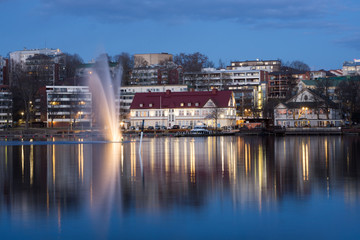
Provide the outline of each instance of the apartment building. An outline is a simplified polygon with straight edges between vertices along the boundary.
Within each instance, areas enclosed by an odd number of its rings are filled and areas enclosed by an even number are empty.
[[[1,55],[0,57],[0,85],[7,85],[9,84],[8,79],[9,81],[8,76],[8,59],[4,58]]]
[[[11,126],[13,122],[12,112],[13,104],[12,94],[8,86],[4,85],[0,85],[0,127]]]
[[[269,72],[280,71],[281,67],[281,61],[279,60],[264,60],[256,59],[256,60],[236,61],[231,62],[230,66],[226,66],[228,67],[225,69],[232,70],[260,70]]]
[[[254,117],[263,117],[263,107],[266,101],[267,95],[267,87],[266,87],[268,76],[268,72],[260,70],[227,70],[225,69],[217,70],[213,68],[206,68],[199,72],[192,72],[184,73],[183,80],[184,83],[196,91],[208,91],[212,89],[225,90],[230,90],[234,92],[235,100],[236,102],[237,114],[241,116]]]
[[[356,75],[360,75],[360,59],[355,59],[352,61],[345,61],[343,64],[343,75],[345,76],[349,75],[352,76]]]
[[[74,127],[79,126],[92,126],[92,95],[88,86],[46,86],[46,105],[47,109],[46,114],[46,123],[48,127],[66,127],[70,126]],[[40,101],[42,100],[37,100],[37,106],[40,106],[41,106]],[[40,107],[39,107],[37,112],[41,112]]]
[[[156,65],[162,65],[166,62],[172,62],[173,60],[173,56],[172,54],[164,53],[150,53],[148,54],[134,54],[134,66],[135,68],[147,66]]]

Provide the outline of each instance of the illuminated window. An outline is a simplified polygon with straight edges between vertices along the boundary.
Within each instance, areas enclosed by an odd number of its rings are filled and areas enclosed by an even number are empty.
[[[180,106],[184,106],[184,103],[180,103]]]

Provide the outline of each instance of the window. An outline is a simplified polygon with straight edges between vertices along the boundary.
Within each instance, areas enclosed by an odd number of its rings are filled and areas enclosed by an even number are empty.
[[[143,104],[142,103],[138,106],[143,107]]]
[[[195,102],[195,106],[199,106],[199,105],[198,101],[196,104]]]
[[[191,106],[191,103],[188,103],[188,106]]]
[[[308,100],[308,96],[306,94],[304,97],[305,102],[306,101]]]
[[[150,102],[149,107],[152,107],[154,105],[151,103]]]
[[[184,103],[180,103],[180,106],[184,106]]]

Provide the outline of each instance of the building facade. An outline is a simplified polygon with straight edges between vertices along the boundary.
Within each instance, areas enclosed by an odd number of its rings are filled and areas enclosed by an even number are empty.
[[[8,59],[4,58],[1,55],[0,57],[0,85],[7,85],[9,84],[8,73]]]
[[[188,90],[187,86],[185,85],[156,85],[152,86],[126,86],[120,87],[118,95],[119,97],[120,115],[120,119],[127,121],[129,119],[130,107],[131,104],[136,93],[138,93],[155,92],[153,93],[165,92],[169,90],[173,92],[187,92]]]
[[[182,74],[182,67],[172,62],[168,62],[161,65],[153,65],[141,67],[137,67],[133,69],[130,75],[130,85],[134,86],[135,85],[141,85],[139,86],[148,85],[166,85],[181,84]]]
[[[257,60],[236,61],[231,62],[230,66],[226,66],[228,70],[260,70],[270,72],[276,71],[280,71],[281,67],[281,61],[279,60],[262,60],[257,59]]]
[[[201,92],[171,92],[169,89],[165,92],[155,93],[151,92],[147,93],[136,93],[130,108],[130,118],[131,126],[141,126],[143,120],[145,120],[145,127],[152,126],[164,126],[168,128],[176,125],[189,127],[193,127],[197,125],[205,125],[215,127],[231,126],[235,125],[236,112],[235,105],[235,100],[232,91],[218,91],[215,89],[211,91]]]
[[[347,61],[343,63],[343,75],[345,76],[349,75],[352,76],[356,75],[360,75],[360,59],[355,59],[352,61]]]
[[[185,84],[196,91],[208,91],[212,89],[225,90],[230,90],[234,92],[236,103],[237,113],[239,116],[254,117],[262,117],[263,113],[263,108],[267,98],[267,88],[268,72],[259,70],[224,70],[226,69],[217,70],[213,68],[207,68],[199,72],[190,72],[184,73],[183,79]]]
[[[51,49],[45,48],[43,49],[25,49],[21,51],[17,51],[9,53],[9,80],[10,78],[9,84],[11,85],[15,84],[16,79],[15,74],[20,69],[24,71],[27,76],[37,78],[44,82],[44,86],[47,85],[52,85],[61,84],[65,77],[66,72],[65,65],[65,55],[58,49]]]
[[[314,92],[309,89],[304,89],[287,101],[279,104],[274,108],[274,125],[284,127],[316,127],[337,126],[341,126],[343,121],[341,117],[341,112],[337,104],[330,100],[326,100]]]
[[[168,62],[172,62],[173,60],[173,56],[172,54],[164,53],[152,53],[148,54],[134,54],[134,66],[135,68],[147,66],[156,65],[163,65],[163,63]]]
[[[2,85],[0,87],[0,127],[11,126],[13,122],[13,118],[12,114],[13,104],[12,94],[8,86]]]
[[[92,126],[92,95],[88,86],[47,86],[46,89],[46,123],[48,127],[66,127],[70,126],[74,127],[79,126]]]

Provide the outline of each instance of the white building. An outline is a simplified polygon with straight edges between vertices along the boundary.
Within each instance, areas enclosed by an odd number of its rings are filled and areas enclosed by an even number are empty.
[[[184,73],[183,79],[185,84],[197,91],[208,91],[214,88],[221,90],[232,90],[234,93],[238,115],[246,117],[262,117],[263,107],[267,98],[267,88],[268,72],[260,70],[224,70],[226,69],[217,70],[213,68],[206,68],[199,72],[190,72]]]
[[[305,88],[297,94],[286,102],[278,104],[274,109],[274,125],[278,126],[287,127],[316,127],[337,126],[341,126],[342,121],[340,109],[338,107],[335,103],[329,100],[326,100],[309,89]]]
[[[172,92],[169,90],[162,92],[136,93],[130,108],[130,118],[131,126],[141,126],[143,120],[145,120],[145,127],[152,126],[160,126],[171,127],[175,125],[184,126],[189,126],[193,127],[197,125],[204,125],[215,127],[217,123],[217,127],[230,126],[235,125],[236,112],[235,107],[235,100],[232,91],[218,91],[215,89],[211,91],[195,92]]]
[[[126,86],[120,87],[119,97],[120,99],[120,113],[121,119],[125,119],[129,118],[128,114],[130,113],[130,106],[136,93],[141,93],[152,92],[157,93],[161,92],[165,92],[169,90],[173,92],[187,92],[188,90],[187,86],[185,85],[155,85],[151,86]]]
[[[354,61],[348,61],[344,62],[343,67],[343,74],[344,76],[349,75],[360,75],[360,59],[354,59]]]
[[[46,48],[42,49],[26,49],[26,48],[23,50],[11,52],[9,55],[10,57],[10,62],[14,63],[18,63],[22,64],[26,63],[27,59],[36,55],[44,55],[53,57],[57,56],[62,55],[62,51],[61,53],[60,49],[50,49]]]
[[[55,127],[74,126],[82,125],[83,126],[92,126],[92,95],[87,86],[46,86],[46,104],[47,108],[46,115],[46,122],[48,127],[55,126]]]
[[[6,126],[12,125],[13,121],[12,114],[12,107],[13,105],[12,94],[8,87],[6,86],[0,86],[0,126],[8,125]]]

